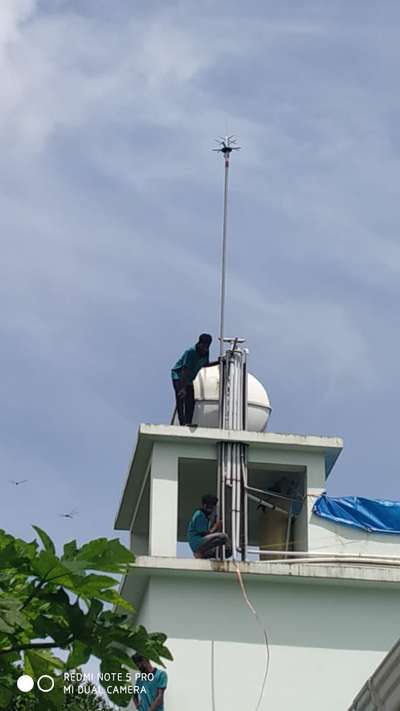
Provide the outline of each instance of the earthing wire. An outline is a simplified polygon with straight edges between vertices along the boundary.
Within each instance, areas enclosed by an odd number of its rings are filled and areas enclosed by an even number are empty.
[[[238,580],[245,602],[256,619],[263,633],[266,650],[266,663],[265,670],[260,693],[255,710],[258,711],[263,697],[269,671],[270,663],[270,651],[268,634],[261,619],[249,598],[242,578],[239,566],[235,561],[233,563],[235,567]]]
[[[216,711],[215,690],[215,649],[214,640],[211,640],[211,685],[212,707],[212,711]]]
[[[336,547],[338,545],[335,541],[334,543],[313,547],[312,550],[307,552],[312,552],[316,550],[322,550],[326,548]],[[280,541],[279,543],[274,543],[268,544],[269,548],[264,551],[260,549],[260,553],[267,552],[271,549],[276,548],[282,545]],[[350,540],[352,541],[344,541],[339,544],[343,546],[352,545],[358,541]],[[295,539],[291,539],[288,544],[293,544],[297,542]],[[296,553],[296,551],[292,551],[281,551],[284,553]],[[320,539],[320,541],[327,540],[331,539],[327,537],[324,539]],[[303,552],[306,553],[307,551]]]

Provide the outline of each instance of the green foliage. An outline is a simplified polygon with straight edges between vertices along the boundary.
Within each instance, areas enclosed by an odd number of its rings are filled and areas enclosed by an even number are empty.
[[[134,650],[162,665],[162,659],[172,659],[165,645],[166,636],[160,633],[149,633],[141,626],[134,626],[131,620],[133,609],[117,592],[118,579],[107,573],[121,575],[127,572],[135,558],[118,540],[96,539],[79,548],[74,540],[64,546],[62,557],[58,557],[53,543],[49,536],[38,527],[34,527],[39,539],[27,542],[0,531],[0,710],[14,711],[22,701],[16,686],[17,677],[26,672],[35,679],[46,673],[55,679],[55,688],[49,693],[42,693],[35,687],[30,694],[24,696],[26,704],[31,700],[38,708],[59,711],[67,701],[63,692],[63,673],[80,668],[93,655],[99,659],[102,672],[125,672],[135,667],[130,657]],[[109,693],[110,700],[121,706],[127,706],[131,698],[125,693]],[[63,650],[68,654],[65,661],[55,656],[52,650]],[[82,697],[76,697],[76,703],[83,703]]]
[[[112,711],[114,707],[110,706],[104,698],[91,693],[91,688],[89,684],[85,684],[81,687],[83,690],[87,689],[88,693],[79,693],[76,688],[73,693],[65,694],[58,711]],[[43,702],[38,700],[31,694],[21,694],[16,700],[13,711],[43,711]]]

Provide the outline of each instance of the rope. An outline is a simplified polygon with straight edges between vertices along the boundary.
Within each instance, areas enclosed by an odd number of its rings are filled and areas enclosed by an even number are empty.
[[[240,569],[237,563],[233,561],[235,568],[237,577],[244,600],[252,613],[255,617],[259,626],[262,630],[265,642],[266,652],[266,663],[265,670],[260,693],[257,704],[254,711],[258,711],[263,697],[270,666],[270,652],[268,635],[261,619],[249,598],[243,581]]]

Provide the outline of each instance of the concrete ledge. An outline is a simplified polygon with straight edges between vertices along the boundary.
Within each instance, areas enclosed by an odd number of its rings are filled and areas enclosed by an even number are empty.
[[[259,585],[311,585],[346,587],[356,589],[374,588],[396,590],[400,589],[400,564],[354,564],[338,562],[328,563],[297,562],[293,560],[289,562],[261,562],[238,563],[245,585],[249,582]],[[201,577],[209,582],[230,580],[236,585],[236,570],[232,562],[224,562],[164,557],[138,556],[131,570],[121,582],[120,591],[123,597],[132,602],[139,611],[146,589],[153,578],[175,578],[174,584],[179,587],[179,580]]]
[[[383,563],[379,564],[365,563],[360,560],[359,564],[344,562],[298,562],[294,560],[284,562],[242,562],[238,563],[240,571],[244,577],[249,576],[253,579],[278,578],[289,578],[301,580],[318,579],[322,581],[348,581],[352,583],[367,583],[400,585],[400,559],[398,564]],[[236,566],[230,561],[215,561],[191,559],[144,556],[138,556],[133,567],[137,574],[162,575],[169,574],[173,575],[192,574],[212,574],[226,576],[236,576]]]
[[[153,441],[166,438],[170,441],[208,441],[214,443],[225,441],[232,441],[261,446],[269,445],[281,448],[286,446],[292,448],[315,448],[319,450],[330,448],[341,450],[343,446],[343,441],[340,437],[264,432],[256,432],[236,430],[222,430],[218,428],[208,428],[193,426],[159,425],[150,424],[141,424],[139,428],[139,438],[150,437]]]

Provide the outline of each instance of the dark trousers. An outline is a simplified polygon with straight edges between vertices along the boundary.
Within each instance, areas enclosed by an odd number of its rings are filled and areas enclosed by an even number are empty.
[[[172,380],[173,387],[175,392],[176,400],[176,404],[179,422],[180,425],[189,425],[192,423],[195,401],[193,384],[186,385],[186,395],[183,397],[179,397],[178,394],[182,387],[180,380]]]
[[[230,558],[232,554],[232,545],[226,533],[209,533],[203,538],[203,542],[196,552],[196,557],[201,558],[216,558],[218,548],[225,546],[225,554],[227,558]]]
[[[202,544],[199,547],[196,552],[196,557],[204,558],[208,559],[216,557],[217,549],[225,545],[225,551],[226,557],[230,557],[232,554],[232,546],[229,537],[225,533],[219,532],[204,535]]]

